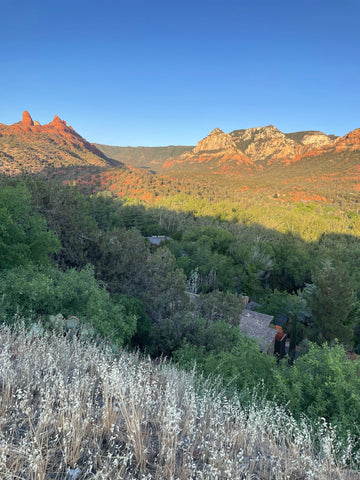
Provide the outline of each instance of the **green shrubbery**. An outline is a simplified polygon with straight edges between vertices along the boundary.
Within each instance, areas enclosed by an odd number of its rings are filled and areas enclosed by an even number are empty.
[[[92,325],[98,334],[107,337],[115,343],[122,345],[129,342],[136,330],[136,315],[126,313],[126,308],[119,302],[114,301],[106,290],[94,277],[94,267],[88,266],[81,270],[70,269],[64,272],[55,267],[38,268],[34,265],[22,266],[0,272],[0,290],[2,294],[0,305],[0,317],[10,323],[17,315],[26,318],[29,323],[41,316],[55,315],[60,313],[67,317],[76,316],[83,322]]]

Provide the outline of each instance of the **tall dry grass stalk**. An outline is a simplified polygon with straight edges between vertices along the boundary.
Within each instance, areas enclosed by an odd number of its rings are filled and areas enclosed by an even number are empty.
[[[338,448],[334,432],[324,426],[318,433],[315,448],[314,439],[317,435],[305,422],[300,426],[281,408],[265,402],[257,402],[244,409],[235,398],[230,401],[209,382],[202,382],[200,390],[195,374],[184,373],[163,362],[156,364],[125,352],[116,358],[95,345],[86,345],[79,340],[48,335],[36,339],[20,328],[16,333],[3,326],[0,331],[0,478],[6,480],[28,480],[65,479],[68,468],[81,468],[79,479],[141,479],[145,480],[233,479],[295,480],[310,479],[360,479],[358,472],[346,470],[345,465],[351,458],[351,449],[335,459],[334,451]]]

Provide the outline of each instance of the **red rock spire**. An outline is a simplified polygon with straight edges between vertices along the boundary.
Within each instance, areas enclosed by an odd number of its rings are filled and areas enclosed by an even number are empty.
[[[34,124],[31,116],[28,111],[24,111],[23,113],[22,122],[24,125],[29,126],[33,126]]]

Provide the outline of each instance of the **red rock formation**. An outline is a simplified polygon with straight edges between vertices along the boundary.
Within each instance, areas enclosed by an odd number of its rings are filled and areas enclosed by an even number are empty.
[[[28,126],[33,126],[34,124],[34,123],[28,111],[24,111],[23,114],[22,121],[23,125]]]
[[[33,121],[29,112],[24,110],[22,120],[12,125],[0,124],[0,136],[14,136],[10,145],[3,141],[3,148],[5,148],[5,153],[14,159],[13,164],[6,167],[11,172],[18,173],[23,167],[30,171],[37,171],[42,169],[46,166],[79,165],[86,165],[109,166],[111,162],[106,155],[79,135],[71,126],[67,126],[66,122],[61,120],[56,114],[53,121],[48,124],[42,125],[37,121]]]
[[[335,145],[335,150],[338,151],[342,151],[346,149],[352,150],[356,150],[360,149],[360,128],[352,131],[347,134],[339,139],[337,141]]]
[[[196,166],[204,165],[215,173],[236,173],[241,174],[257,168],[253,161],[239,149],[236,146],[230,135],[225,133],[220,128],[215,128],[208,136],[201,140],[193,150],[185,153],[176,158],[169,158],[163,165],[164,168],[174,168],[190,164]]]
[[[225,151],[232,150],[237,153],[237,148],[235,144],[229,135],[225,133],[219,128],[215,128],[215,129],[211,131],[209,135],[200,141],[198,143],[196,147],[191,151],[194,153],[206,152],[211,151],[219,151],[217,150]]]
[[[67,127],[66,123],[67,122],[62,120],[56,115],[55,114],[53,121],[51,122],[46,126],[50,127],[48,128],[53,127],[57,129],[67,131],[65,130],[71,129],[72,131],[71,127]]]
[[[291,134],[287,134],[282,132],[272,125],[265,127],[259,127],[242,130],[236,130],[230,133],[231,136],[236,145],[250,158],[256,163],[261,163],[265,165],[280,163],[287,165],[300,160],[303,155],[315,149],[326,148],[334,144],[335,140],[332,136],[326,135],[322,132],[317,131],[297,132]]]

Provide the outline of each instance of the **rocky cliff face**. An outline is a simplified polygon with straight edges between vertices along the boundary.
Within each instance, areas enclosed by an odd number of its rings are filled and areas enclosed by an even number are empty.
[[[356,129],[341,137],[337,137],[333,136],[328,143],[322,143],[322,145],[319,141],[317,145],[313,145],[309,148],[304,151],[301,158],[314,157],[320,157],[325,154],[333,155],[339,153],[345,153],[347,152],[352,155],[355,154],[360,153],[360,129]]]
[[[184,166],[190,164],[193,166],[206,165],[207,168],[217,173],[244,173],[250,170],[256,170],[257,168],[253,161],[238,148],[230,135],[225,133],[220,128],[215,128],[208,136],[203,139],[190,151],[186,152],[176,159],[170,158],[162,165],[166,168],[170,167],[174,168]]]
[[[314,149],[330,147],[335,143],[337,137],[327,135],[322,132],[314,131],[298,132],[287,134],[282,132],[275,127],[271,125],[266,127],[260,127],[243,130],[236,130],[230,133],[231,136],[238,147],[255,162],[265,165],[279,162],[287,164],[291,163],[300,159],[302,155]]]
[[[246,130],[239,130],[231,132],[231,136],[239,149],[240,149],[250,158],[255,162],[265,165],[270,161],[275,161],[291,159],[299,154],[301,147],[293,140],[289,138],[274,126],[271,125],[266,127],[251,128]]]
[[[336,150],[342,150],[346,149],[353,150],[359,150],[360,148],[360,128],[352,131],[347,134],[343,137],[339,138],[334,144]]]
[[[22,121],[11,125],[0,124],[0,132],[4,135],[25,134],[29,133],[40,134],[55,134],[67,139],[73,140],[75,138],[81,143],[86,144],[88,148],[92,149],[91,144],[81,137],[71,126],[67,126],[66,122],[62,120],[55,114],[53,121],[48,124],[42,125],[37,121],[34,121],[28,111],[23,111]],[[100,151],[97,151],[98,154],[103,155]]]
[[[289,165],[299,161],[303,158],[320,156],[325,153],[360,150],[360,128],[340,138],[334,135],[327,135],[320,131],[308,131],[289,133],[284,133],[272,125],[264,127],[258,127],[233,131],[229,134],[225,133],[220,128],[215,128],[208,136],[201,140],[193,150],[187,152],[176,158],[171,158],[164,164],[165,168],[171,167],[175,168],[181,164],[184,166],[188,163],[193,165],[202,163],[213,169],[220,168],[224,171],[229,170],[240,173],[241,169],[250,170],[262,169],[275,164]]]
[[[237,148],[235,144],[230,135],[225,133],[219,128],[215,128],[215,129],[211,131],[209,135],[197,143],[197,146],[191,151],[195,154],[202,152],[217,151],[224,151],[237,153]]]
[[[324,146],[333,144],[336,140],[327,135],[322,132],[304,132],[304,134],[301,140],[302,145],[306,146],[310,146],[313,148],[320,148]]]

